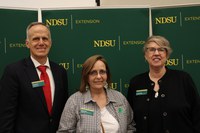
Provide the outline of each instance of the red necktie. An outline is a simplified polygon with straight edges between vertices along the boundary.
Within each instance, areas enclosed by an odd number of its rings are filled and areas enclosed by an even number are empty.
[[[43,82],[45,83],[43,87],[43,91],[44,93],[47,106],[49,113],[50,114],[51,114],[52,108],[52,104],[51,91],[50,82],[48,74],[46,72],[46,66],[44,66],[40,65],[39,67],[38,65],[38,68],[41,72],[40,79],[45,81]]]

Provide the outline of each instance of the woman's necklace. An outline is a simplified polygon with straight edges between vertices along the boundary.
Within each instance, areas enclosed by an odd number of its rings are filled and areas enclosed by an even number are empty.
[[[154,88],[155,93],[154,97],[157,98],[158,98],[159,94],[159,88],[160,90],[159,85],[157,82],[158,80],[154,78],[152,78],[149,72],[149,76],[151,80],[155,83]]]
[[[155,83],[154,89],[155,93],[155,96],[153,97],[158,98],[159,94],[159,91],[160,87],[158,83],[158,80],[165,74],[166,70],[165,68],[164,71],[160,72],[162,73],[160,74],[159,75],[157,78],[153,78],[150,73],[149,71],[149,76],[151,80]],[[155,76],[154,75],[154,77],[155,77]]]
[[[157,98],[159,95],[158,91],[157,90],[154,97]]]

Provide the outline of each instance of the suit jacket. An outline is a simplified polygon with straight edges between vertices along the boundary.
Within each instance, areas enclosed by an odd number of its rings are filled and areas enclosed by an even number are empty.
[[[50,61],[50,65],[54,80],[55,84],[55,91],[51,117],[50,115],[49,115],[43,92],[42,87],[32,87],[32,82],[39,81],[39,78],[35,67],[30,57],[10,65],[5,68],[4,74],[2,76],[0,83],[0,133],[55,133],[57,129],[59,124],[60,118],[62,112],[68,96],[67,89],[68,91],[68,82],[67,73],[65,69],[57,64]]]

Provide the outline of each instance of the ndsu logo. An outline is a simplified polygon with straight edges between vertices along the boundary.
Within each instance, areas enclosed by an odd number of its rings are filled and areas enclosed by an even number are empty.
[[[167,24],[176,23],[177,21],[177,16],[172,16],[168,17],[159,17],[155,18],[155,24]]]
[[[114,47],[116,42],[116,40],[94,40],[94,47]]]
[[[46,25],[51,26],[67,26],[68,22],[68,19],[66,18],[64,19],[46,19]]]
[[[168,66],[177,66],[179,63],[179,59],[169,59],[167,60],[165,65]]]
[[[67,71],[69,69],[70,65],[71,64],[64,62],[59,63],[60,66],[63,66]]]
[[[111,87],[110,85],[111,89],[117,89],[117,83],[111,83]]]

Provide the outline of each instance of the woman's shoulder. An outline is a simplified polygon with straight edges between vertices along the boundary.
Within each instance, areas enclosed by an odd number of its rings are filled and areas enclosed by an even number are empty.
[[[168,74],[178,76],[190,76],[188,72],[181,70],[173,69],[169,69],[167,70]]]
[[[68,101],[77,101],[74,99],[81,99],[82,95],[83,94],[79,91],[78,91],[74,93],[69,96]]]
[[[124,97],[125,99],[125,97],[120,91],[112,89],[108,89],[107,91],[111,93],[114,97]]]
[[[130,79],[130,81],[141,81],[146,80],[147,77],[148,79],[148,72],[144,72],[144,73],[137,74]]]
[[[75,93],[71,94],[69,98],[73,98],[80,97],[83,95],[80,91],[76,91]]]

